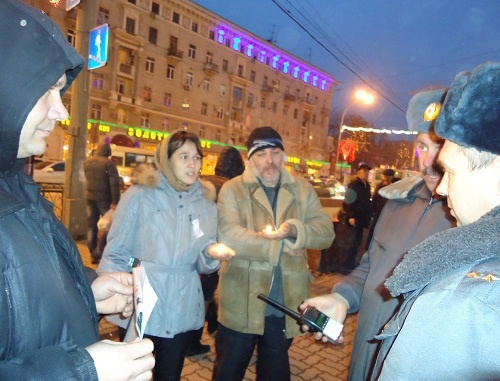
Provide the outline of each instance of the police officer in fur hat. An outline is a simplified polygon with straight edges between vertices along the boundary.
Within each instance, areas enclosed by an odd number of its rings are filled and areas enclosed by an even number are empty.
[[[457,380],[500,380],[500,352],[498,348],[500,337],[500,73],[500,62],[487,62],[468,72],[458,74],[450,88],[435,126],[436,133],[446,140],[437,160],[445,169],[443,179],[436,191],[446,197],[452,214],[457,218],[458,227],[436,234],[411,250],[385,284],[393,296],[406,296],[405,304],[380,336],[384,341],[378,361],[378,367],[382,366],[380,380],[410,379]]]
[[[445,198],[436,194],[436,188],[442,173],[435,161],[444,141],[434,133],[434,124],[447,90],[440,89],[420,92],[411,97],[406,116],[409,129],[417,132],[418,159],[421,175],[409,177],[382,188],[379,192],[381,196],[387,199],[374,230],[373,238],[367,252],[363,256],[359,265],[349,276],[345,277],[333,287],[332,293],[307,300],[302,307],[311,304],[342,323],[348,313],[358,313],[358,324],[354,339],[348,378],[353,381],[370,379],[379,344],[374,338],[401,305],[401,299],[389,295],[385,292],[383,283],[408,250],[433,234],[440,232],[453,226],[454,221],[447,208]],[[322,336],[315,333],[317,340]]]

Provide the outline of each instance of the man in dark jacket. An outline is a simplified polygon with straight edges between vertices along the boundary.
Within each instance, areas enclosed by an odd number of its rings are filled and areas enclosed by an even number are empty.
[[[124,273],[110,273],[99,276],[84,269],[79,252],[69,233],[55,216],[49,203],[40,195],[40,187],[22,170],[27,157],[44,153],[47,139],[57,120],[68,119],[68,113],[60,98],[84,66],[84,60],[67,41],[60,29],[43,13],[17,0],[1,0],[0,5],[0,55],[3,59],[0,74],[0,325],[0,380],[108,380],[149,379],[154,361],[151,341],[122,345],[99,340],[98,314],[122,312],[126,315],[133,313],[131,301],[133,292],[131,275]]]
[[[366,164],[363,163],[358,166],[356,179],[348,184],[345,200],[343,204],[343,208],[346,213],[346,218],[349,224],[355,227],[355,233],[354,241],[340,270],[344,274],[349,273],[356,265],[356,258],[359,247],[363,239],[363,235],[366,228],[368,228],[370,223],[372,214],[371,191],[368,181],[368,175],[371,168]]]
[[[92,259],[92,263],[99,263],[106,243],[107,232],[98,232],[97,224],[100,217],[107,213],[111,209],[115,210],[120,198],[120,194],[119,177],[116,165],[109,157],[111,156],[111,148],[109,144],[102,144],[98,146],[95,156],[88,158],[84,164],[84,170],[86,178],[87,225],[88,223],[87,239],[87,243]]]
[[[407,112],[408,129],[418,132],[417,140],[419,166],[422,174],[404,179],[380,189],[380,194],[388,199],[377,222],[369,249],[362,257],[360,265],[348,276],[334,286],[332,293],[307,300],[301,307],[311,304],[341,323],[345,320],[347,313],[358,313],[358,323],[353,345],[348,379],[353,381],[369,379],[380,343],[375,337],[402,303],[400,299],[391,297],[384,288],[384,282],[408,250],[431,235],[449,228],[453,226],[453,219],[450,214],[444,198],[436,194],[436,188],[442,176],[442,171],[435,162],[443,141],[437,137],[433,131],[433,119],[423,120],[424,113],[439,110],[446,90],[434,90],[417,93],[410,101]],[[319,339],[321,335],[317,334],[315,338]]]

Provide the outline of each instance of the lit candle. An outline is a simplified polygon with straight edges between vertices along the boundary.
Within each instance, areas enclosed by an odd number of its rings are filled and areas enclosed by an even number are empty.
[[[264,231],[265,231],[266,234],[271,234],[273,233],[273,229],[272,225],[267,225]]]
[[[217,245],[216,249],[217,253],[221,256],[226,252],[226,249],[224,244],[221,243]]]

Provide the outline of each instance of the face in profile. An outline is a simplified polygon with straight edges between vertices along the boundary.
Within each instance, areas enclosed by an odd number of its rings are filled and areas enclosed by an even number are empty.
[[[249,162],[254,173],[266,186],[275,186],[279,180],[284,161],[284,152],[279,148],[273,147],[263,149],[256,152],[251,156]]]
[[[56,121],[63,120],[68,118],[68,113],[62,102],[60,91],[66,86],[66,74],[63,75],[38,101],[29,114],[21,131],[17,158],[25,158],[34,155],[40,155],[44,153],[46,148],[46,140],[54,128]]]
[[[192,185],[198,178],[202,163],[202,156],[198,153],[196,145],[191,140],[186,140],[184,144],[173,153],[170,159],[172,165],[172,169],[175,176],[180,182],[186,185]]]
[[[499,201],[498,190],[498,184],[500,184],[500,157],[496,157],[491,164],[478,169],[471,170],[468,159],[463,150],[456,144],[450,141],[446,141],[439,155],[438,161],[444,169],[444,175],[442,180],[437,189],[437,193],[446,197],[451,214],[457,219],[457,225],[461,226],[473,223],[497,205]]]

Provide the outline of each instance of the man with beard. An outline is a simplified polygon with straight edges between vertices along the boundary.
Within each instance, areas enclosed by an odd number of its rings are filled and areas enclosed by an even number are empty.
[[[307,300],[299,307],[303,309],[308,305],[313,305],[342,324],[347,314],[358,312],[358,324],[354,339],[348,380],[369,380],[380,342],[374,338],[399,307],[401,300],[390,296],[385,289],[383,284],[408,250],[431,235],[452,227],[453,220],[446,205],[445,198],[436,194],[436,188],[442,176],[442,171],[435,163],[443,142],[433,131],[434,121],[438,114],[445,95],[445,89],[419,92],[410,100],[407,112],[407,120],[409,129],[417,132],[418,162],[423,175],[406,178],[381,189],[380,194],[388,199],[378,220],[368,251],[363,255],[360,265],[348,276],[334,286],[332,293]],[[319,340],[323,336],[317,332],[314,337]],[[344,342],[341,336],[339,343]],[[328,341],[324,336],[323,341]]]
[[[293,320],[256,297],[262,293],[294,310],[309,294],[310,273],[308,268],[306,248],[321,249],[329,247],[334,237],[333,227],[329,217],[325,213],[313,188],[306,180],[292,177],[284,167],[284,146],[280,134],[271,127],[260,127],[253,130],[248,139],[248,167],[242,174],[228,181],[223,185],[218,198],[218,240],[234,248],[235,256],[221,265],[219,291],[220,299],[219,326],[216,338],[216,360],[214,368],[213,380],[229,381],[242,380],[256,345],[258,350],[257,380],[290,381],[290,371],[288,351],[294,336],[300,335],[300,326]]]

